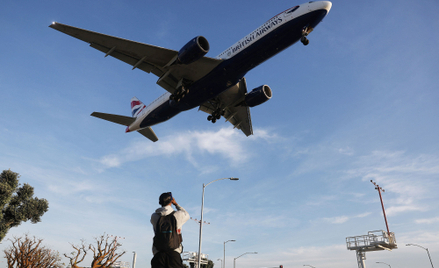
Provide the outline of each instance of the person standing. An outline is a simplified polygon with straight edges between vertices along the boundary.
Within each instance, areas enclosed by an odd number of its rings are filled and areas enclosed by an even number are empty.
[[[154,256],[151,261],[152,268],[183,268],[183,265],[180,253],[181,254],[183,250],[182,242],[181,229],[184,223],[189,219],[189,215],[185,209],[179,205],[172,196],[171,192],[160,194],[159,201],[160,207],[151,215],[151,219],[150,221],[153,226],[154,234],[154,240],[152,249]],[[173,210],[172,205],[174,205],[177,210]],[[170,226],[168,230],[165,230],[168,225]]]

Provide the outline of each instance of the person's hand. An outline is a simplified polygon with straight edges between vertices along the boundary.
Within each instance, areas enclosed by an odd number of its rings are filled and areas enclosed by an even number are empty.
[[[176,206],[177,205],[178,205],[174,197],[171,202],[172,204]]]

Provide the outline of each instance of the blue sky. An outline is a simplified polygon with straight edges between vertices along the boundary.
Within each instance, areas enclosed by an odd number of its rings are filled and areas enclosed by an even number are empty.
[[[149,267],[153,233],[149,221],[150,215],[158,206],[158,195],[171,190],[176,199],[193,217],[199,219],[202,185],[219,178],[238,177],[239,181],[218,181],[206,187],[204,218],[211,223],[203,228],[203,251],[220,267],[224,240],[237,240],[226,244],[226,265],[231,268],[234,258],[246,252],[258,252],[258,255],[245,255],[236,261],[236,267],[302,267],[307,264],[317,267],[356,267],[355,253],[346,249],[345,238],[385,228],[378,194],[369,180],[374,180],[387,191],[383,195],[391,231],[395,232],[399,248],[393,251],[367,253],[366,266],[380,268],[385,261],[394,267],[429,267],[426,251],[404,244],[415,243],[429,248],[434,263],[439,262],[439,137],[438,103],[439,37],[439,4],[435,1],[334,1],[331,12],[309,37],[310,45],[296,44],[246,74],[249,89],[268,83],[274,92],[271,100],[251,110],[255,135],[248,137],[221,120],[214,124],[207,121],[206,114],[193,109],[153,128],[160,140],[155,144],[136,133],[124,134],[124,127],[91,117],[93,111],[130,115],[130,98],[136,96],[145,103],[151,102],[165,91],[155,84],[157,78],[104,55],[83,42],[49,28],[50,23],[54,21],[132,40],[178,50],[196,35],[203,35],[209,40],[211,49],[207,56],[214,57],[278,13],[303,2],[281,0],[277,1],[200,1],[62,1],[34,2],[6,1],[0,9],[1,55],[0,76],[0,157],[1,169],[10,169],[21,174],[20,182],[35,186],[35,196],[49,200],[49,210],[38,224],[25,223],[9,231],[8,238],[28,233],[44,239],[46,245],[63,253],[71,252],[71,246],[105,233],[123,237],[124,261],[131,261],[133,250],[138,254],[137,267]],[[198,224],[191,220],[183,227],[185,251],[197,251]],[[1,251],[0,268],[7,267]],[[0,251],[9,245],[5,240]]]

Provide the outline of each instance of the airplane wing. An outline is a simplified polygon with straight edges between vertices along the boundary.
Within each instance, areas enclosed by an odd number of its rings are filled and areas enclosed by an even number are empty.
[[[218,65],[222,60],[206,57],[187,65],[171,65],[178,55],[177,51],[137,42],[86,30],[54,22],[49,27],[74,37],[90,44],[90,46],[104,53],[105,57],[109,55],[133,66],[133,70],[137,68],[146,72],[155,74],[159,79],[156,83],[171,93],[173,93],[181,79],[185,79],[194,82],[203,77]]]
[[[131,125],[136,119],[137,118],[125,116],[112,114],[102,113],[98,112],[94,112],[90,115],[92,116],[109,121],[115,123],[127,126]],[[138,132],[147,138],[154,142],[158,141],[158,139],[151,127],[147,127],[140,130],[138,130]]]
[[[246,81],[244,77],[240,82],[226,90],[214,99],[208,101],[202,104],[198,109],[210,114],[217,109],[215,108],[219,107],[224,110],[224,118],[231,123],[234,127],[240,129],[247,137],[253,134],[250,111],[249,106],[239,105],[244,101],[245,95],[247,91]]]

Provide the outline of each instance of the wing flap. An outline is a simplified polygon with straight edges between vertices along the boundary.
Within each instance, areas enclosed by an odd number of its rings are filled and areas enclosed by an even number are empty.
[[[115,50],[111,51],[112,49],[109,50],[108,47],[102,46],[98,44],[94,43],[93,42],[90,46],[104,53],[112,52],[107,55],[109,55],[122,61],[139,69],[148,73],[152,72],[158,76],[162,75],[162,71],[153,65],[146,62],[144,60],[139,63],[139,59],[135,57],[132,55],[125,54]]]

